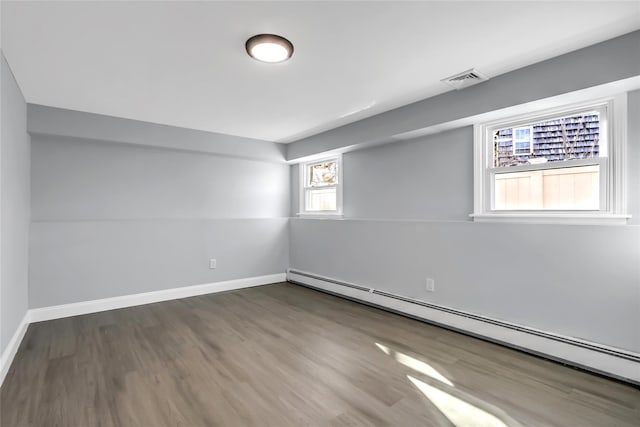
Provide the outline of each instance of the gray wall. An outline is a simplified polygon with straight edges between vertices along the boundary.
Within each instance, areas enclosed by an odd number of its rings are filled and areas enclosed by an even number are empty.
[[[473,208],[473,158],[468,154],[473,152],[473,127],[466,127],[439,134],[436,138],[404,142],[351,152],[344,155],[344,212],[346,217],[353,218],[403,219],[454,220],[468,220]]]
[[[42,221],[32,223],[31,254],[30,307],[35,308],[207,283],[286,272],[288,251],[287,240],[287,218],[251,219],[186,219],[174,218],[159,220]],[[217,258],[218,269],[212,270],[208,268],[209,258]]]
[[[38,133],[32,137],[32,217],[30,256],[30,307],[34,308],[220,281],[285,272],[288,264],[287,219],[290,207],[289,167],[285,164],[215,154],[100,141],[75,136],[45,135]],[[117,129],[121,119],[101,117]],[[209,258],[217,258],[218,269],[209,270]]]
[[[292,219],[289,224],[291,253],[289,267],[384,290],[524,325],[638,352],[640,348],[640,132],[637,119],[640,108],[640,91],[629,93],[629,204],[634,218],[627,226],[605,226],[472,223],[467,215],[473,211],[472,131],[467,127],[420,139],[347,153],[343,157],[345,220]],[[424,290],[426,277],[435,278],[436,291],[430,294]],[[293,187],[298,177],[292,176]]]
[[[109,141],[138,145],[186,150],[276,162],[282,162],[286,150],[284,145],[255,139],[177,127],[114,117],[91,113],[37,105],[28,104],[28,131],[32,134],[41,134]]]
[[[30,138],[26,131],[26,105],[22,94],[14,78],[4,55],[0,53],[1,104],[0,131],[0,203],[1,209],[0,220],[0,353],[4,351],[9,341],[16,331],[28,308],[28,245],[30,212],[29,183],[29,174]]]
[[[287,217],[289,210],[289,169],[286,165],[184,151],[160,149],[62,137],[33,136],[32,173],[33,221],[58,220],[184,218],[190,219]]]
[[[627,154],[628,190],[628,210],[633,214],[633,218],[628,223],[640,226],[640,90],[628,93],[628,140],[629,142]],[[639,312],[640,310],[640,300],[639,302]]]
[[[291,193],[290,216],[294,217],[300,212],[300,208],[299,179],[299,171],[300,167],[297,163],[290,166]]]

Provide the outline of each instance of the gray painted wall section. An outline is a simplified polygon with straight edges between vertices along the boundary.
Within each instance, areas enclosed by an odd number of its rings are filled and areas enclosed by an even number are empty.
[[[56,220],[186,218],[198,219],[229,218],[256,218],[287,217],[289,213],[289,169],[287,165],[190,152],[39,135],[32,137],[32,190],[33,196],[32,215],[33,221]]]
[[[37,135],[33,137],[32,160],[32,193],[33,217],[30,245],[30,307],[35,308],[284,272],[288,265],[288,246],[287,223],[290,206],[289,165],[201,153],[55,136]],[[217,259],[218,269],[209,270],[209,258]]]
[[[1,208],[0,223],[0,353],[4,351],[28,309],[28,247],[30,212],[29,184],[30,150],[30,138],[26,131],[26,103],[3,54],[0,53],[1,104],[0,173],[0,204]]]
[[[286,272],[288,261],[287,217],[263,219],[214,219],[192,220],[188,219],[101,221],[33,222],[31,234],[31,269],[30,308],[36,308],[160,290]],[[215,271],[208,268],[209,258],[216,258],[218,267]]]
[[[300,185],[299,178],[300,180],[299,174],[300,166],[299,164],[295,164],[290,166],[290,185],[292,190],[291,193],[290,216],[295,217],[299,213],[300,209],[300,196],[299,189]]]
[[[325,220],[291,219],[290,224],[291,254],[290,267],[419,299],[523,325],[638,352],[640,348],[640,281],[640,227],[482,224],[466,222],[415,222],[360,220]],[[424,290],[426,277],[434,278],[436,291],[430,294]]]
[[[393,144],[347,153],[343,156],[344,168],[343,173],[344,183],[344,214],[349,218],[419,219],[440,220],[469,220],[469,215],[473,210],[473,158],[468,154],[473,152],[473,129],[469,126],[440,134],[436,137]]]
[[[297,141],[287,146],[287,159],[292,160],[335,149],[392,140],[392,136],[500,109],[640,75],[640,30],[613,39],[498,76],[488,81],[461,91],[452,91]]]
[[[242,137],[182,128],[65,109],[28,104],[28,129],[31,134],[41,134],[99,140],[194,151],[274,162],[284,162],[285,146],[282,144]]]
[[[627,137],[628,141],[627,152],[628,195],[627,202],[628,210],[634,217],[628,222],[629,224],[640,225],[640,89],[632,92],[628,93],[628,122]],[[639,303],[639,312],[640,310],[640,300]],[[640,288],[640,279],[638,285]],[[640,242],[637,243],[640,247]]]
[[[610,226],[473,223],[468,217],[473,207],[473,136],[470,128],[466,127],[419,139],[347,153],[343,157],[345,220],[292,219],[289,224],[290,268],[302,270],[532,327],[634,351],[640,352],[640,125],[640,90],[628,95],[628,203],[633,219],[625,226]],[[435,278],[436,292],[430,294],[424,290],[426,277]],[[290,180],[296,192],[298,174]]]

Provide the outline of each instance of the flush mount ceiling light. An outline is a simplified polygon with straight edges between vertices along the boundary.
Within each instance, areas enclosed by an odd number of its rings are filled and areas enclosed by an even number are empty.
[[[286,61],[292,56],[294,49],[292,43],[288,40],[280,36],[272,34],[259,34],[248,39],[245,46],[247,53],[253,58],[259,61],[270,63],[276,63]]]

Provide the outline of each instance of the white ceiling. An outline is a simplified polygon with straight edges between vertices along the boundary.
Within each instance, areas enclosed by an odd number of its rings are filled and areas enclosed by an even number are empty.
[[[491,77],[640,28],[640,1],[622,2],[483,2],[179,2],[10,2],[2,1],[2,47],[28,102],[209,131],[283,142],[288,142],[450,90],[440,79],[473,67]],[[262,64],[247,57],[243,43],[254,33],[279,33],[294,42],[296,52],[290,61],[280,64]]]

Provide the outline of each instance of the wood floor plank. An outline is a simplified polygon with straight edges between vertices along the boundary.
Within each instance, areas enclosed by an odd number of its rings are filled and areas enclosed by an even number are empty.
[[[288,283],[265,286],[31,324],[0,391],[0,423],[2,427],[19,426],[325,426],[460,426],[475,422],[506,426],[640,426],[640,389],[447,330]]]

